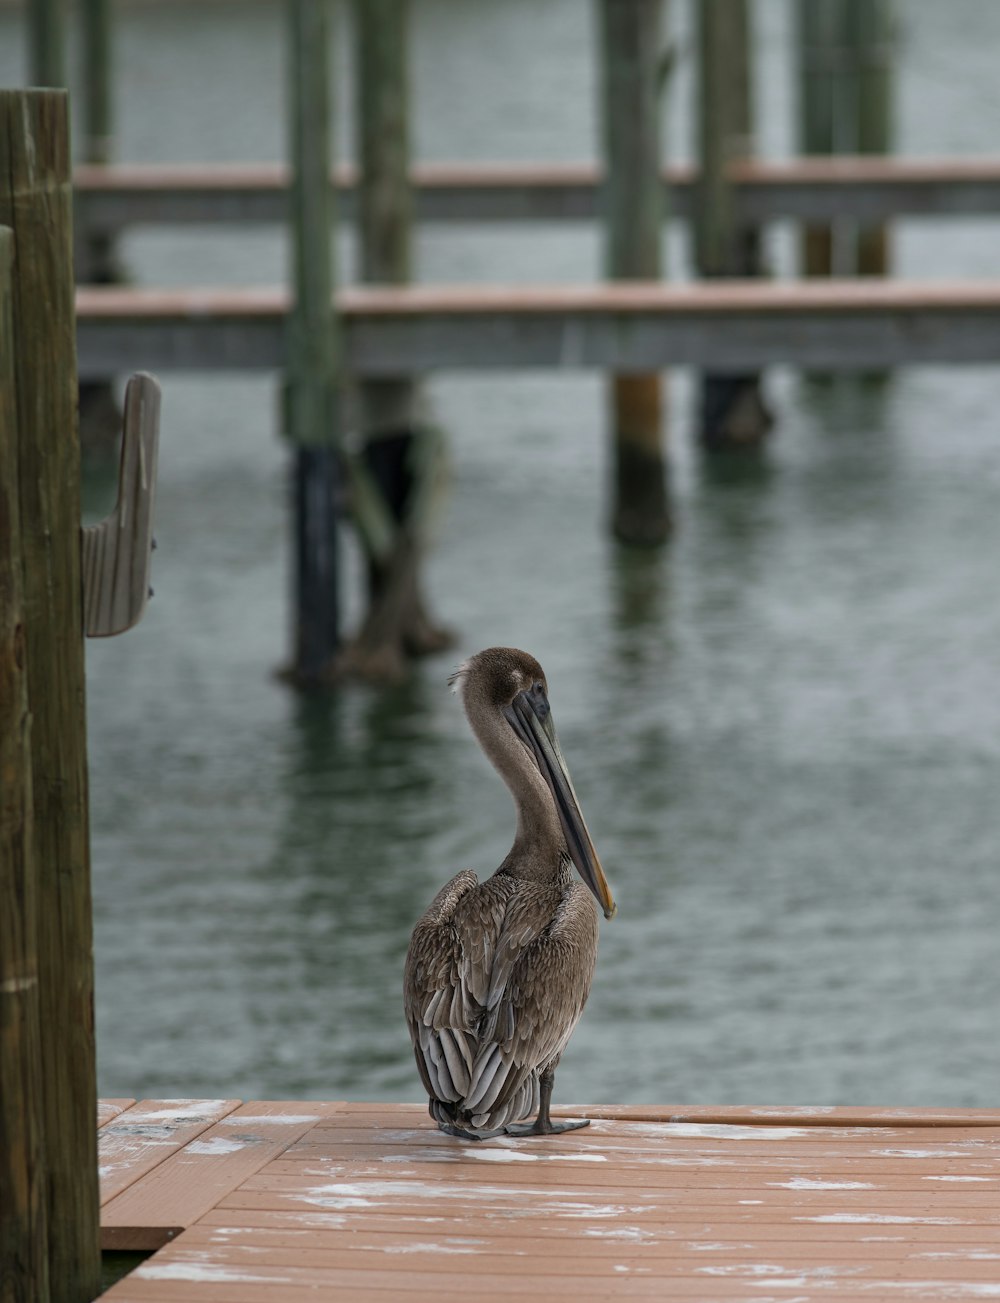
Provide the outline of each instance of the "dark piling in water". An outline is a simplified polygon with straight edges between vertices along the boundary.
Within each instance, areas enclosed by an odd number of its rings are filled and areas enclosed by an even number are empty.
[[[698,141],[699,175],[695,193],[695,251],[698,273],[705,278],[746,278],[762,275],[761,230],[741,218],[730,165],[753,155],[754,132],[751,63],[753,46],[747,0],[702,0],[697,6],[698,40]],[[773,422],[763,400],[760,374],[750,372],[734,374],[705,373],[701,383],[700,438],[709,452],[758,447]]]
[[[28,32],[28,53],[29,71],[32,84],[36,86],[59,88],[66,86],[66,43],[67,9],[66,0],[28,0],[26,16]]]
[[[17,436],[3,439],[4,531],[14,539],[14,556],[20,558],[20,620],[4,605],[0,653],[12,693],[3,692],[4,751],[13,748],[10,787],[3,769],[2,836],[19,841],[19,851],[2,871],[19,876],[27,894],[21,901],[9,952],[4,939],[3,968],[21,958],[14,991],[1,987],[5,1112],[21,1098],[26,1122],[20,1155],[1,1164],[6,1182],[10,1162],[37,1175],[16,1193],[19,1226],[46,1237],[48,1293],[43,1279],[23,1288],[22,1297],[58,1303],[82,1303],[95,1297],[100,1282],[92,948],[80,537],[80,473],[76,418],[76,364],[72,256],[70,158],[66,95],[63,91],[2,92],[0,96],[0,224],[13,229],[12,328],[1,333],[13,350],[13,385],[3,384],[3,421]],[[41,1270],[36,1243],[15,1260],[22,1275]],[[44,1193],[44,1222],[37,1205],[39,1173]],[[8,558],[5,583],[10,587],[15,569]],[[7,1084],[13,1077],[14,1104],[7,1103]],[[4,877],[3,897],[9,899],[13,883]],[[30,993],[37,962],[37,1003]],[[17,529],[13,532],[12,502],[17,499]],[[32,1120],[41,1122],[41,1141]]]
[[[601,68],[604,179],[605,271],[610,280],[658,280],[662,272],[661,246],[664,215],[664,196],[661,172],[660,91],[663,77],[663,0],[598,0]],[[613,449],[612,530],[620,542],[647,545],[661,543],[670,533],[662,382],[660,374],[632,374],[612,376],[610,399]]]
[[[448,634],[434,623],[427,612],[419,571],[430,498],[427,481],[435,475],[438,437],[420,418],[418,385],[413,377],[404,374],[361,383],[359,394],[360,442],[347,456],[352,489],[352,509],[368,567],[368,609],[357,637],[346,647],[339,663],[341,672],[386,682],[404,676],[409,658],[440,650],[451,642]],[[354,12],[357,91],[358,235],[361,279],[364,283],[402,286],[411,281],[413,203],[410,178],[409,83],[409,0],[356,0]]]
[[[895,24],[892,0],[798,0],[799,150],[805,155],[886,154],[893,148],[893,55]],[[803,226],[801,260],[805,276],[887,275],[890,260],[888,228],[885,223],[861,224],[842,221],[835,223],[807,223]]]
[[[848,37],[855,54],[856,69],[857,123],[856,149],[859,154],[889,154],[893,148],[893,110],[895,23],[892,0],[848,0]],[[859,275],[887,275],[890,270],[891,254],[889,229],[886,223],[859,223],[856,232],[856,269]]]
[[[332,295],[333,194],[330,179],[330,146],[329,30],[326,5],[306,0],[291,0],[288,9],[289,51],[289,112],[292,164],[291,219],[294,301],[288,324],[288,370],[286,380],[285,429],[294,446],[292,477],[293,527],[293,660],[286,677],[302,689],[315,688],[327,681],[339,646],[338,541],[337,537],[339,432],[338,341]]]
[[[111,161],[113,128],[113,85],[112,62],[113,28],[110,0],[83,0],[79,15],[82,44],[82,94],[81,99],[83,132],[82,157],[87,164],[104,165]],[[83,450],[106,454],[114,449],[121,424],[121,410],[113,392],[112,377],[82,381],[79,387],[81,443]],[[122,280],[115,253],[113,233],[96,225],[77,225],[75,257],[77,282],[89,284],[114,284]]]

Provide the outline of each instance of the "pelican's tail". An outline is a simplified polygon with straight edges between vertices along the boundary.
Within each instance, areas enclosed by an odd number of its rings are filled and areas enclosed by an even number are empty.
[[[503,1134],[507,1125],[524,1120],[537,1112],[539,1105],[539,1081],[537,1073],[531,1073],[511,1098],[498,1107],[484,1111],[478,1108],[469,1109],[466,1101],[444,1101],[431,1097],[429,1101],[429,1114],[446,1134],[472,1139],[484,1139]]]

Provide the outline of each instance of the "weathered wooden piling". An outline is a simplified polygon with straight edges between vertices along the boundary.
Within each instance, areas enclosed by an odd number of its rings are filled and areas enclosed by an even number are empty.
[[[892,54],[895,26],[892,0],[798,0],[799,153],[808,155],[891,152],[892,145]],[[834,223],[806,223],[802,233],[802,267],[807,276],[866,274],[886,274],[889,265],[888,236],[885,224],[863,225],[842,221]]]
[[[28,0],[27,11],[29,69],[32,85],[49,87],[64,87],[66,83],[66,41],[67,7],[66,0]]]
[[[747,0],[701,0],[696,7],[698,30],[698,142],[699,176],[695,192],[694,235],[696,265],[703,278],[745,278],[762,275],[761,230],[741,217],[730,165],[753,155],[752,40]],[[700,423],[700,439],[709,451],[758,446],[772,423],[762,398],[760,375],[753,373],[727,374],[706,373],[702,379]]]
[[[79,13],[82,54],[82,156],[85,164],[106,165],[112,160],[112,108],[113,100],[112,53],[113,29],[110,0],[83,0]],[[79,391],[81,445],[84,450],[105,453],[115,446],[121,418],[120,408],[113,390],[112,378],[81,380]],[[116,257],[113,235],[108,229],[88,221],[85,208],[77,217],[75,236],[76,278],[82,284],[112,284],[121,279]]]
[[[352,511],[368,564],[369,606],[361,629],[342,657],[341,671],[383,680],[399,678],[405,673],[407,658],[442,649],[450,639],[428,616],[419,573],[428,495],[421,481],[435,473],[437,436],[420,418],[418,385],[413,377],[403,374],[361,383],[359,395],[360,446],[350,457]],[[354,6],[358,183],[358,243],[362,282],[402,286],[411,280],[413,204],[410,174],[409,88],[409,0],[357,0]]]
[[[73,297],[70,165],[66,94],[61,91],[0,92],[0,223],[13,229],[14,381],[17,433],[17,485],[24,613],[21,675],[31,721],[31,794],[41,1072],[40,1100],[43,1137],[49,1284],[52,1303],[81,1303],[96,1296],[99,1284],[97,1160],[93,1126],[96,1105],[92,946],[80,545],[79,452],[76,428],[75,314]]]
[[[293,514],[294,616],[293,661],[287,676],[301,688],[317,687],[325,681],[339,646],[337,512],[339,420],[337,338],[332,297],[333,204],[330,171],[329,26],[326,0],[290,0],[288,7],[289,35],[289,113],[293,170],[292,223],[294,305],[288,325],[288,362],[285,415],[286,431],[294,446],[292,481]]]
[[[844,111],[841,106],[842,66],[845,58],[841,43],[841,0],[799,0],[797,8],[797,33],[799,108],[799,153],[805,155],[829,155],[838,152],[845,126]],[[834,228],[832,223],[809,222],[803,225],[801,236],[802,269],[806,276],[830,276],[833,268]]]
[[[604,179],[605,271],[610,279],[656,280],[661,277],[664,204],[661,170],[660,95],[663,67],[662,26],[665,0],[598,0],[601,65]],[[662,543],[670,532],[662,382],[659,374],[628,374],[611,378],[611,414],[613,449],[612,530],[621,541],[633,544]]]
[[[889,154],[893,146],[893,54],[895,39],[895,18],[892,0],[847,0],[848,45],[854,51],[856,98],[856,149],[859,154]],[[883,275],[888,274],[891,256],[888,228],[885,223],[859,224],[856,230],[856,272],[861,275]]]
[[[5,1303],[47,1303],[49,1298],[47,1233],[41,1109],[42,1080],[40,1036],[35,864],[33,852],[30,723],[25,656],[25,618],[21,567],[17,419],[14,383],[12,284],[13,235],[7,228],[0,228],[0,1209],[0,1298]]]

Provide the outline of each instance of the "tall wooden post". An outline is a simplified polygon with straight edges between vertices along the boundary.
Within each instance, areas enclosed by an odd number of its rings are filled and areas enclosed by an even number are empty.
[[[799,147],[802,154],[888,153],[892,147],[892,53],[894,38],[893,0],[799,0],[798,17],[800,125]],[[834,274],[886,274],[889,260],[887,227],[883,224],[859,227],[842,221],[834,224],[805,224],[802,239],[802,264],[806,276],[826,276]]]
[[[892,0],[847,0],[848,39],[854,54],[856,95],[856,150],[862,154],[888,154],[893,146],[893,52],[895,37],[895,24]],[[882,223],[873,225],[860,224],[857,229],[856,267],[859,275],[885,275],[889,272],[890,254],[888,226]]]
[[[702,0],[697,4],[699,69],[698,84],[698,142],[699,174],[695,203],[695,246],[698,271],[703,278],[741,278],[762,275],[760,229],[741,220],[729,165],[753,154],[753,110],[751,76],[752,45],[747,0]],[[702,377],[701,440],[709,450],[758,446],[772,421],[762,401],[760,375],[749,373],[719,375],[710,373]]]
[[[332,293],[333,198],[330,177],[329,25],[327,0],[288,0],[290,49],[289,108],[293,170],[292,223],[294,304],[288,324],[287,433],[295,445],[293,476],[294,542],[294,658],[289,677],[301,687],[315,687],[324,682],[339,644],[337,546],[338,424],[336,335]]]
[[[12,232],[0,227],[0,1209],[0,1297],[7,1303],[48,1303],[48,1251],[41,1108],[42,1085],[36,921],[36,868],[33,852],[30,723],[25,656],[25,621],[20,542],[17,417],[15,399],[11,279],[13,250]]]
[[[402,375],[362,383],[358,394],[363,441],[359,455],[351,458],[353,515],[369,565],[369,607],[359,633],[342,657],[341,671],[374,679],[393,680],[405,675],[408,657],[439,650],[451,640],[428,616],[420,584],[419,565],[424,543],[422,513],[430,498],[421,479],[435,473],[434,433],[420,420],[418,387],[412,376]],[[403,285],[411,280],[413,206],[410,177],[409,98],[409,0],[357,0],[354,6],[358,183],[358,241],[361,279],[368,283]]]
[[[80,9],[80,28],[82,40],[82,157],[86,163],[101,165],[110,163],[112,150],[112,35],[111,0],[83,0]],[[112,378],[82,381],[79,387],[81,445],[85,451],[106,452],[115,447],[121,423],[121,411],[113,390]],[[76,232],[76,274],[78,282],[89,284],[112,284],[121,279],[116,260],[113,235],[106,229],[79,223]]]
[[[31,721],[31,762],[36,924],[49,1279],[52,1303],[82,1303],[95,1297],[99,1287],[98,1204],[92,948],[80,540],[79,451],[76,430],[76,358],[72,260],[70,160],[66,93],[61,91],[0,92],[0,222],[14,231],[13,284],[18,473],[24,616],[23,662]]]
[[[664,214],[661,168],[660,97],[664,0],[598,0],[602,63],[605,253],[605,271],[610,279],[660,279],[662,267],[661,250]],[[611,383],[614,470],[612,528],[619,540],[637,545],[663,542],[670,528],[663,435],[663,403],[661,377],[656,374],[614,376]]]
[[[799,153],[806,155],[827,155],[848,150],[844,134],[843,77],[846,55],[842,45],[841,0],[798,0]],[[831,276],[833,269],[834,235],[833,224],[805,223],[802,232],[802,263],[805,276]]]
[[[66,86],[66,0],[28,0],[27,13],[28,25],[29,67],[31,82],[36,86],[61,87]]]

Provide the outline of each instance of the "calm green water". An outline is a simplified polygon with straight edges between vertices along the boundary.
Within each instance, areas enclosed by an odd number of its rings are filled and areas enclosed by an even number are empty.
[[[104,1094],[415,1099],[420,1094],[399,1007],[400,968],[411,924],[440,883],[464,865],[491,872],[513,833],[509,798],[477,752],[444,679],[463,654],[497,641],[527,647],[544,662],[565,752],[621,910],[605,931],[593,996],[559,1073],[560,1100],[995,1106],[1000,1068],[1000,690],[1000,437],[1000,372],[938,369],[901,373],[886,387],[812,386],[778,372],[769,387],[781,423],[761,473],[718,479],[691,450],[689,375],[671,379],[676,543],[658,556],[623,554],[605,538],[603,390],[595,376],[439,378],[428,396],[451,437],[451,479],[427,576],[435,612],[461,632],[457,652],[420,666],[407,686],[383,695],[355,687],[322,704],[297,702],[270,677],[286,652],[285,452],[274,436],[274,379],[165,377],[154,604],[137,632],[88,647],[100,1085]],[[595,153],[589,6],[576,1],[421,0],[415,31],[416,141],[422,158],[579,159]],[[277,5],[126,7],[121,19],[120,157],[131,159],[266,159],[281,153],[282,30]],[[915,0],[904,7],[900,144],[907,152],[988,152],[997,143],[999,7],[984,0]],[[585,279],[597,275],[599,246],[592,231],[486,228],[421,234],[418,266],[424,279]],[[284,272],[284,248],[275,232],[136,233],[123,251],[136,279],[150,283],[270,281]],[[905,224],[897,244],[904,275],[1000,275],[998,223]],[[763,0],[761,64],[765,151],[790,150],[786,4]],[[17,17],[0,11],[0,78],[20,78]],[[687,153],[686,73],[683,67],[670,104],[675,156]],[[773,237],[774,265],[788,266],[788,232]],[[344,568],[356,614],[357,560],[349,552]],[[677,238],[670,256],[681,274],[686,250]]]

